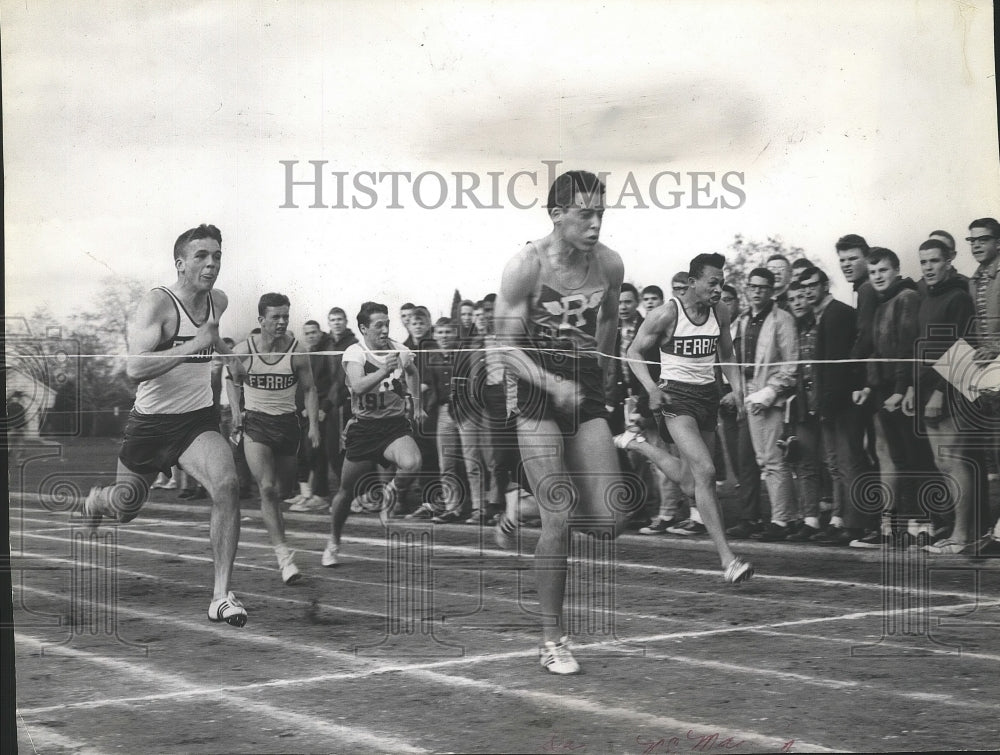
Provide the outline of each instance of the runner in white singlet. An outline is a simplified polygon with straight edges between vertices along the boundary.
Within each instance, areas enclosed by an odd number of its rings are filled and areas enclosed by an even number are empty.
[[[666,529],[670,533],[684,535],[708,533],[717,548],[727,582],[736,583],[749,579],[754,573],[753,565],[734,555],[726,539],[722,514],[716,491],[713,455],[720,397],[715,378],[716,356],[722,360],[724,373],[737,393],[739,389],[737,368],[734,363],[728,309],[720,304],[725,258],[720,254],[701,254],[692,259],[689,271],[689,286],[682,296],[674,297],[649,314],[641,326],[627,353],[632,371],[649,393],[649,404],[654,416],[659,414],[680,455],[679,459],[663,448],[647,441],[639,429],[631,428],[615,438],[616,446],[644,455],[695,500],[696,509],[686,523]],[[642,354],[649,348],[658,345],[661,356],[659,383],[654,382]],[[743,398],[736,394],[736,406],[742,412]]]
[[[416,423],[423,419],[420,384],[412,353],[404,346],[389,339],[388,308],[384,305],[370,301],[362,304],[357,317],[362,341],[347,348],[343,356],[343,365],[354,414],[345,431],[345,460],[342,468],[341,485],[331,504],[331,534],[321,560],[322,566],[331,567],[338,565],[342,529],[350,513],[351,500],[368,492],[381,494],[381,519],[386,525],[397,504],[419,473],[423,461],[406,412],[405,396],[408,391],[414,403],[413,418]],[[385,485],[374,472],[375,464],[386,464],[396,467],[393,479]]]
[[[301,385],[309,424],[308,437],[315,448],[319,441],[318,398],[308,355],[298,353],[298,342],[288,331],[290,301],[279,292],[262,295],[258,305],[260,332],[258,336],[251,335],[233,350],[245,367],[246,375],[242,382],[237,377],[227,383],[231,391],[230,404],[239,407],[239,390],[242,386],[245,408],[242,424],[247,462],[260,490],[262,516],[273,547],[283,582],[289,584],[299,581],[301,575],[286,543],[281,505],[281,491],[294,481],[300,433],[295,401],[297,385]]]
[[[241,627],[247,622],[247,611],[229,588],[240,533],[239,484],[229,443],[219,432],[219,418],[211,390],[211,360],[213,352],[225,355],[232,353],[219,336],[218,324],[229,303],[225,294],[214,287],[221,265],[221,234],[215,226],[203,225],[180,234],[174,245],[173,255],[177,278],[173,285],[152,290],[140,303],[129,325],[127,375],[139,383],[135,405],[129,416],[119,456],[116,481],[112,486],[92,488],[79,513],[85,525],[96,529],[104,515],[123,523],[135,518],[148,496],[150,487],[159,472],[168,473],[176,463],[203,484],[211,496],[213,508],[211,534],[215,577],[213,598],[207,611],[210,620]],[[242,376],[242,366],[234,367]]]

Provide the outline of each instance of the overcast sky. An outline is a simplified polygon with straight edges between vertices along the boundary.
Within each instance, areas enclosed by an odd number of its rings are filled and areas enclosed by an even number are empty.
[[[170,250],[178,233],[201,222],[215,222],[224,232],[222,287],[233,303],[221,330],[240,337],[255,324],[257,297],[275,289],[291,296],[293,327],[340,304],[353,316],[363,299],[427,304],[435,315],[448,309],[454,287],[472,299],[496,289],[503,264],[524,242],[551,229],[543,208],[516,208],[505,188],[517,171],[528,171],[514,182],[514,201],[543,203],[549,162],[608,173],[609,195],[631,194],[605,216],[603,239],[622,254],[630,281],[663,284],[697,252],[724,250],[736,232],[754,240],[776,235],[826,261],[836,280],[832,245],[838,236],[855,231],[902,254],[905,272],[916,276],[915,249],[931,229],[942,227],[962,238],[971,218],[1000,214],[991,6],[984,2],[872,0],[826,4],[784,1],[571,2],[196,2],[140,3],[1,0],[7,314],[28,313],[44,302],[60,317],[91,306],[98,282],[108,274],[138,277],[154,286],[174,279]],[[284,161],[297,160],[295,179],[311,178],[310,160],[324,161],[324,203],[337,204],[335,171],[344,175],[343,207],[313,208],[313,188],[294,187],[295,209],[287,208]],[[366,171],[426,173],[416,197],[411,182],[401,178],[395,209],[388,179],[377,185],[377,200],[351,187]],[[475,195],[490,205],[492,180],[500,185],[499,208],[459,208],[455,172],[473,172],[483,183]],[[445,205],[431,210],[441,191],[435,172],[447,180]],[[967,243],[960,243],[960,268],[972,269]],[[697,179],[705,191],[694,193],[692,172],[715,173]]]

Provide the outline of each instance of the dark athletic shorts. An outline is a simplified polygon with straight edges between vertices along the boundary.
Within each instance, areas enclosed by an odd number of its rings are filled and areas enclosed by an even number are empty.
[[[297,416],[293,413],[278,415],[270,415],[255,411],[246,410],[244,420],[244,434],[255,442],[270,447],[276,456],[297,456],[301,437],[300,425]]]
[[[220,433],[220,415],[217,407],[211,406],[182,414],[140,414],[133,409],[129,414],[118,458],[130,470],[138,474],[150,474],[162,472],[169,475],[172,466],[177,465],[180,456],[198,436],[205,432]]]
[[[610,419],[605,405],[603,375],[596,357],[578,357],[571,353],[527,352],[548,374],[551,380],[565,379],[575,381],[583,398],[575,409],[557,410],[553,405],[549,393],[541,388],[522,381],[518,384],[518,408],[521,417],[534,420],[553,419],[563,435],[575,435],[580,425],[593,419]]]
[[[404,416],[386,418],[365,420],[354,418],[349,422],[345,432],[345,455],[347,460],[354,462],[370,461],[382,465],[389,463],[384,455],[388,446],[396,440],[404,436],[414,437],[410,420]]]
[[[700,431],[705,432],[715,431],[717,426],[720,397],[718,386],[715,382],[702,385],[669,380],[659,384],[667,394],[670,400],[660,408],[664,417],[681,416],[690,416],[694,418]]]

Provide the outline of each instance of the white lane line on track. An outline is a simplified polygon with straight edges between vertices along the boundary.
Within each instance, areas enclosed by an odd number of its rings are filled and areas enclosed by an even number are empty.
[[[760,668],[677,655],[648,653],[643,657],[652,660],[660,660],[733,673],[767,676],[836,690],[855,689],[865,692],[873,692],[916,700],[933,702],[967,709],[974,708],[1000,713],[1000,703],[984,703],[967,699],[960,699],[948,693],[929,693],[913,692],[855,680],[839,680],[771,669]]]
[[[907,592],[909,588],[884,585],[876,582],[834,580],[793,575],[762,574],[758,572],[753,578],[755,582],[771,581],[820,585],[830,587],[855,588],[877,591]],[[499,557],[511,559],[531,558],[531,554],[519,554],[497,549],[441,544],[435,543],[433,547],[436,552],[467,556],[495,558]],[[669,567],[635,562],[616,560],[616,567],[665,574],[686,574],[719,578],[720,570],[699,569],[687,567]],[[927,589],[925,593],[930,596],[972,600],[978,598],[977,594],[956,590]],[[173,538],[197,542],[208,542],[206,537],[157,532],[143,533],[139,527],[128,530],[153,537]],[[385,547],[387,539],[353,536],[343,538],[344,543],[381,547]],[[304,538],[318,538],[325,542],[327,535],[301,530],[286,530],[286,534]],[[172,523],[180,526],[185,523],[149,517],[142,519],[158,526]],[[44,519],[25,518],[24,521],[46,523]],[[248,547],[271,548],[267,545],[248,543]],[[360,555],[359,560],[379,560]]]
[[[132,552],[211,564],[211,557],[171,552],[120,544],[116,546],[120,551]],[[327,581],[373,587],[377,589],[384,589],[385,581],[375,582],[354,578],[340,578],[332,576],[335,570],[323,568],[306,572],[308,577]],[[129,529],[128,534],[154,538],[204,543],[205,539],[194,536],[157,532],[144,532],[139,529]],[[618,615],[624,618],[632,618],[669,623],[684,623],[680,620],[658,614],[646,614],[633,611],[618,610]],[[725,590],[714,594],[719,597],[741,601],[745,600],[772,605],[774,598],[742,595],[737,591]],[[477,597],[469,593],[447,590],[436,584],[432,592],[437,595],[459,598]],[[662,587],[664,593],[705,598],[705,592],[696,590],[682,590],[670,587]],[[365,556],[351,552],[347,557],[353,562],[385,563],[385,557]],[[22,538],[61,541],[65,539],[32,531],[23,533]],[[270,572],[271,568],[239,559],[235,562],[237,567]],[[271,544],[247,542],[243,540],[240,547],[271,552]],[[498,602],[519,605],[524,602],[520,599],[491,594],[488,599]],[[321,551],[306,551],[300,548],[295,553],[309,553],[318,557]],[[813,603],[797,603],[804,608],[814,608]],[[414,584],[409,590],[424,591],[423,587]],[[352,542],[352,538],[344,538],[344,543]],[[130,573],[122,568],[121,573]]]
[[[160,531],[147,532],[139,528],[128,528],[128,536],[142,536],[157,539],[175,540],[205,544],[205,538]],[[119,544],[119,550],[167,556],[178,559],[211,562],[211,557],[176,553]],[[725,585],[719,585],[723,590],[713,595],[734,600],[767,604],[773,604],[774,597],[747,595],[738,591],[725,589]],[[665,593],[680,596],[693,596],[700,599],[707,595],[704,590],[686,590],[674,587],[638,585],[641,590],[657,590],[661,597]],[[355,552],[350,552],[345,555],[352,562],[385,563],[385,557],[366,556]],[[244,538],[239,545],[243,548],[271,552],[272,546],[268,543],[249,542]],[[628,612],[621,615],[651,620],[674,621],[667,616]],[[333,579],[333,581],[372,586],[380,589],[384,587],[384,582],[370,582],[358,579]],[[445,596],[458,597],[469,597],[468,593],[449,591],[436,584],[433,593]],[[31,538],[59,540],[64,539],[38,534],[45,530],[32,530],[22,533],[21,538]],[[812,601],[783,601],[784,606],[793,605],[810,609],[816,607]],[[237,559],[236,565],[241,567],[269,571],[267,567]],[[321,551],[315,550],[293,549],[295,553],[308,553],[314,555],[318,562]],[[520,601],[500,596],[490,596],[497,601],[519,603]],[[342,542],[348,544],[364,544],[359,539],[345,537]],[[308,571],[309,575],[330,574],[331,570],[325,568],[320,571]],[[244,528],[244,532],[249,531],[264,535],[264,529]],[[319,537],[325,544],[325,536],[312,535],[314,539]],[[423,590],[418,584],[410,589]]]
[[[206,584],[199,582],[193,582],[174,578],[170,578],[117,566],[114,570],[120,574],[169,583],[204,590]],[[313,602],[274,594],[240,590],[238,594],[268,600],[273,599],[282,600],[305,607],[311,606]],[[211,557],[183,556],[172,553],[147,549],[131,548],[127,546],[117,546],[122,549],[136,551],[147,554],[194,561],[212,563]],[[350,614],[384,619],[385,613],[318,603],[317,605],[330,610]],[[40,552],[22,551],[23,556],[64,564],[78,568],[78,563],[69,558],[53,556]],[[272,572],[270,568],[238,561],[236,565],[244,569]],[[100,565],[91,565],[87,568],[98,568],[106,571],[110,568]],[[38,535],[39,539],[60,540],[62,539]],[[13,563],[11,571],[17,571],[19,567]]]
[[[76,755],[104,755],[102,751],[92,748],[86,743],[72,739],[55,731],[51,728],[43,724],[29,723],[18,713],[18,727],[23,733],[34,753],[49,753],[56,749],[64,749]]]
[[[787,742],[788,738],[778,738],[753,731],[716,726],[712,723],[698,723],[610,706],[581,698],[536,691],[516,689],[459,676],[446,675],[419,668],[388,668],[356,673],[337,674],[248,685],[241,687],[190,687],[163,694],[130,699],[118,698],[89,701],[72,705],[22,709],[21,715],[38,715],[71,708],[91,708],[204,696],[211,696],[215,700],[290,722],[321,733],[323,728],[332,728],[339,737],[356,741],[367,739],[363,744],[382,747],[391,751],[426,752],[405,743],[388,744],[389,739],[366,731],[324,723],[314,718],[251,700],[232,693],[267,687],[294,685],[340,679],[357,679],[379,674],[404,672],[436,685],[468,687],[507,697],[576,712],[589,713],[663,730],[684,731],[711,729],[721,741],[730,738],[777,751]],[[130,663],[68,648],[59,648],[56,652],[132,675],[146,682],[166,686],[187,685],[181,677],[136,666]],[[847,752],[841,748],[829,748],[795,738],[795,752]],[[41,648],[45,643],[17,632],[15,641]],[[373,739],[383,740],[376,746]]]
[[[978,599],[970,603],[948,606],[931,606],[927,608],[902,608],[889,611],[881,610],[856,611],[851,613],[791,620],[784,622],[759,625],[745,625],[712,630],[696,630],[658,635],[640,641],[654,641],[728,633],[766,629],[843,621],[852,621],[874,617],[885,617],[895,615],[905,615],[911,611],[925,612],[966,610],[1000,605],[1000,601],[985,601]],[[212,561],[207,557],[183,556],[168,552],[118,545],[120,549],[167,557],[205,561]],[[667,617],[642,615],[621,611],[618,616],[640,618],[667,623],[678,623]],[[332,610],[382,617],[386,614],[330,606]],[[118,568],[120,572],[153,579],[162,579],[155,575]],[[46,554],[39,553],[31,555],[63,563],[74,563],[69,559],[51,557]],[[286,600],[283,596],[278,596],[242,591],[241,594],[268,599],[275,597]],[[29,533],[25,536],[46,540],[62,541],[61,538],[43,535],[34,536]],[[495,597],[500,602],[518,602],[517,599]],[[258,565],[239,564],[247,568],[268,570]],[[461,597],[477,597],[469,594],[457,593]],[[191,583],[177,581],[182,584],[191,585]]]
[[[922,646],[907,644],[892,640],[892,648],[904,652],[909,652],[911,657],[916,657],[920,652],[930,655],[952,656],[957,660],[961,658],[965,659],[1000,663],[1000,655],[979,652],[970,650],[944,647]],[[864,644],[855,639],[836,637],[799,632],[780,631],[760,628],[752,631],[756,634],[791,639],[803,639],[820,643],[834,643],[855,646]]]
[[[748,742],[764,748],[771,752],[779,752],[790,740],[794,740],[794,752],[851,752],[843,747],[831,748],[792,737],[780,738],[764,735],[757,732],[718,726],[711,722],[695,724],[670,717],[642,712],[626,708],[616,707],[574,696],[558,695],[547,692],[520,689],[513,692],[500,684],[460,677],[450,677],[453,687],[468,687],[501,695],[515,694],[517,698],[548,706],[556,706],[579,713],[606,716],[610,713],[617,720],[651,728],[655,731],[696,731],[709,729],[718,734],[718,740],[723,741],[730,738],[741,743]],[[434,672],[416,670],[410,673],[420,678],[430,678]],[[739,753],[739,744],[730,745]]]
[[[364,667],[357,672],[346,672],[356,679],[391,673],[415,674],[425,681],[451,688],[458,685],[480,689],[493,694],[557,707],[574,712],[585,712],[605,715],[609,713],[640,724],[685,731],[709,728],[718,732],[721,740],[730,735],[768,748],[779,749],[785,741],[758,732],[737,730],[719,727],[711,722],[690,722],[606,706],[602,703],[559,695],[526,691],[449,674],[440,673],[432,669],[450,666],[470,665],[526,657],[535,659],[537,650],[521,651],[418,664],[390,664],[376,665],[352,655],[298,642],[291,644],[284,638],[253,635],[244,631],[232,636],[248,644],[279,648],[285,651],[307,652],[312,656],[324,657]],[[218,631],[209,625],[167,616],[157,616],[156,621],[161,624],[167,623],[188,631],[201,633]],[[796,751],[844,751],[840,748],[832,749],[802,741],[796,737]],[[122,607],[118,609],[120,613],[149,619],[147,612]],[[64,598],[60,594],[45,590],[26,588],[30,592],[56,598]],[[127,662],[93,656],[96,660],[114,664]],[[596,647],[610,643],[596,643],[588,647]],[[81,602],[94,604],[98,601],[85,600]],[[33,639],[39,645],[44,644]]]
[[[330,723],[319,718],[298,713],[280,707],[229,694],[213,698],[215,702],[236,708],[241,712],[265,716],[287,725],[293,725],[316,736],[328,738],[345,743],[351,743],[390,752],[422,753],[426,750],[394,737],[382,735],[363,728],[346,726]],[[105,657],[89,652],[63,647],[53,650],[48,646],[47,652],[63,655],[94,664],[147,684],[176,688],[174,692],[200,693],[204,691],[216,691],[193,685],[182,676],[153,670],[125,661]],[[46,642],[16,632],[14,641],[37,648],[46,647]],[[28,710],[19,711],[25,716]]]
[[[299,642],[294,646],[295,650],[368,667],[358,672],[346,672],[309,678],[318,683],[338,679],[358,679],[386,673],[433,674],[433,682],[448,686],[456,678],[464,680],[462,684],[479,683],[464,677],[437,673],[433,669],[461,666],[469,666],[535,655],[531,650],[477,656],[416,664],[396,664],[371,667],[371,663],[341,652]],[[834,680],[821,680],[803,675],[794,675],[787,672],[769,671],[716,662],[715,667],[739,673],[777,675],[802,681],[809,679],[815,684],[841,689],[854,686],[853,682],[838,682]],[[630,640],[629,645],[668,639],[728,633],[747,628],[726,628],[728,629],[654,635]],[[290,647],[280,639],[246,634],[239,637],[253,644],[281,647],[287,651]],[[861,687],[865,691],[892,696],[912,697],[893,688],[879,688],[871,684]],[[186,629],[205,632],[206,626],[179,619],[166,618],[162,621],[176,624]],[[577,646],[584,651],[595,648],[620,649],[625,645],[620,642],[604,642]],[[650,657],[680,662],[713,663],[664,654]],[[28,591],[55,597],[64,597],[49,591],[28,588]],[[277,686],[294,683],[295,681],[261,683],[253,686]],[[146,615],[131,609],[121,609],[125,613]],[[708,724],[684,724],[689,728],[697,728]],[[509,694],[519,697],[522,691],[510,690]],[[483,682],[491,692],[496,692],[489,683]],[[673,719],[667,719],[671,727],[677,722]],[[948,703],[961,707],[962,701]],[[296,680],[302,684],[310,680]],[[981,707],[977,703],[968,707]],[[105,704],[117,704],[113,700]]]
[[[206,556],[198,556],[118,544],[117,548],[121,550],[176,559],[210,563],[212,559]],[[792,625],[801,622],[812,623],[845,620],[856,620],[884,615],[884,611],[877,609],[794,621]],[[656,614],[652,615],[622,610],[618,610],[615,617],[627,619],[638,619],[669,624],[684,624],[684,620]],[[694,635],[687,632],[677,632],[665,637],[672,639],[681,637],[708,636],[713,634],[746,631],[741,627],[730,627],[717,630],[696,630]],[[311,603],[284,596],[240,590],[240,595],[266,599],[278,599],[305,607]],[[384,618],[385,612],[375,612],[316,603],[330,611]],[[385,583],[367,582],[363,580],[329,577],[324,573],[320,580],[371,586],[381,590]],[[119,573],[166,581],[173,581],[190,587],[196,584],[179,580],[171,580],[154,575],[118,567]],[[477,595],[434,588],[434,592],[453,597],[483,599]],[[521,606],[522,600],[491,594],[488,600]],[[46,554],[24,551],[24,554],[70,564],[75,563],[70,559],[51,557]],[[237,560],[236,565],[242,568],[270,572],[270,568]],[[63,538],[25,533],[25,537],[51,541],[64,542]],[[154,536],[199,541],[197,537],[155,533]],[[737,593],[719,592],[719,597],[739,597]],[[270,549],[270,545],[246,544],[252,548]],[[380,559],[366,557],[362,560],[376,561]],[[895,613],[904,612],[908,609],[898,609]],[[770,628],[778,625],[763,625]],[[944,607],[933,606],[933,610]],[[963,609],[969,605],[962,604]],[[695,622],[706,624],[711,622]]]

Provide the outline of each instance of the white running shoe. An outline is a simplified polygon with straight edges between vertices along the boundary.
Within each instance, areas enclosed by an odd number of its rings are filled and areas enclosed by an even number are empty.
[[[729,583],[736,584],[749,580],[754,574],[754,570],[753,565],[736,556],[726,568],[724,572],[724,580]]]
[[[512,550],[516,549],[517,527],[517,523],[513,522],[504,512],[499,515],[497,523],[494,529],[494,537],[497,544],[501,549],[508,550]]]
[[[562,675],[580,674],[580,666],[571,653],[569,646],[569,640],[568,636],[563,636],[558,642],[546,641],[540,651],[540,665],[550,673]]]
[[[287,585],[291,585],[300,581],[303,576],[293,561],[289,560],[285,565],[281,567],[281,574],[283,582]]]
[[[293,506],[299,505],[308,500],[308,497],[300,493],[294,496],[283,501],[286,504],[290,504]]]
[[[233,592],[229,591],[226,597],[214,600],[210,604],[208,611],[208,619],[213,622],[225,622],[231,626],[242,627],[246,624],[248,615],[243,605],[236,597]]]
[[[321,561],[322,567],[333,567],[339,565],[339,546],[335,545],[329,541],[322,555]]]
[[[640,430],[633,428],[629,428],[622,433],[614,437],[613,440],[615,447],[622,450],[626,450],[631,443],[645,443],[646,439]]]
[[[93,486],[83,503],[80,512],[80,518],[81,524],[94,532],[100,526],[102,519],[102,514],[96,507],[96,499],[101,490],[101,486]]]
[[[381,498],[381,506],[379,510],[379,517],[383,526],[388,526],[389,520],[392,516],[396,508],[398,501],[398,489],[393,479],[383,487]]]
[[[330,506],[329,502],[319,496],[313,495],[308,497],[303,497],[303,500],[292,505],[288,510],[292,512],[309,512],[328,511]]]
[[[294,562],[293,558],[294,552],[289,549],[286,545],[281,545],[275,548],[275,554],[284,584],[293,584],[301,579],[301,574]]]

